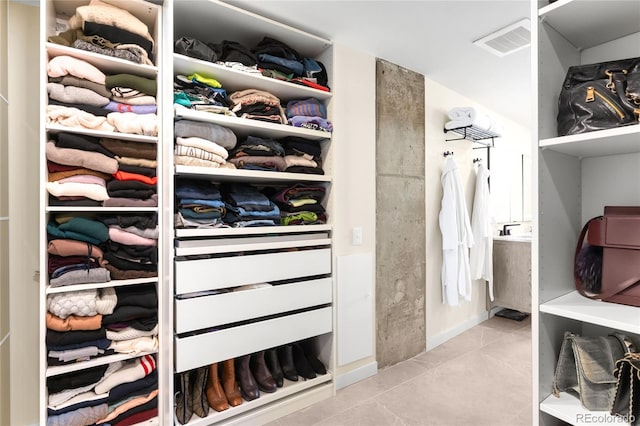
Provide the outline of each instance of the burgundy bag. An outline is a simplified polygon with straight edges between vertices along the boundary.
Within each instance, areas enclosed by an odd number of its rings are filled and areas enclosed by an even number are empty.
[[[618,207],[606,206],[603,216],[593,218],[586,223],[581,232],[576,249],[574,267],[574,276],[576,288],[581,295],[593,299],[598,299],[603,301],[640,307],[640,206],[626,207]],[[598,264],[599,250],[601,250],[601,269]],[[587,234],[587,245],[583,244]]]

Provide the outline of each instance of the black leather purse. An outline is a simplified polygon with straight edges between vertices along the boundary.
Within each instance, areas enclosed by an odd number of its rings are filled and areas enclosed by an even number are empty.
[[[175,53],[182,54],[191,57],[211,62],[216,62],[218,59],[218,54],[209,46],[205,43],[197,39],[188,37],[180,37],[175,43]]]
[[[638,124],[640,119],[640,58],[629,59],[570,67],[565,78],[559,98],[559,104],[557,120],[557,127],[559,136],[576,134],[634,124]]]

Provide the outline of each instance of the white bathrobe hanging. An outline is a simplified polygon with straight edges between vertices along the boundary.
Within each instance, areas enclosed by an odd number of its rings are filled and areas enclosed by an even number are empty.
[[[443,194],[441,209],[439,216],[439,222],[442,235],[443,247],[443,260],[441,276],[443,295],[443,303],[453,306],[459,305],[459,299],[471,300],[471,279],[469,263],[469,248],[474,244],[465,197],[457,165],[450,155],[446,160],[441,179]]]
[[[494,301],[493,286],[493,262],[492,258],[493,246],[493,230],[490,205],[490,194],[488,181],[490,173],[482,163],[480,163],[477,170],[476,185],[471,223],[473,234],[474,244],[470,251],[470,260],[471,278],[474,280],[486,280],[488,287],[490,300]]]

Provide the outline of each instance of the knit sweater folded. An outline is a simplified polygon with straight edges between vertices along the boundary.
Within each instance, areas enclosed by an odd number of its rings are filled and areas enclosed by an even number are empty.
[[[68,56],[57,56],[51,59],[50,59],[47,65],[47,75],[50,77],[62,77],[67,75],[71,75],[79,78],[88,80],[103,85],[106,77],[104,73],[94,66],[85,61]]]
[[[75,182],[61,183],[59,181],[51,182],[47,182],[46,187],[47,191],[52,195],[56,197],[67,196],[82,196],[98,201],[103,201],[109,198],[104,181],[102,178],[103,183],[102,185],[98,184],[80,183]]]
[[[85,104],[98,107],[103,107],[109,103],[109,98],[100,95],[92,90],[84,88],[72,86],[65,86],[61,84],[49,82],[51,83],[47,83],[47,90],[49,97],[60,102]]]
[[[105,155],[95,152],[85,151],[77,149],[57,147],[53,141],[46,142],[45,154],[48,160],[61,164],[66,165],[82,167],[110,174],[112,174],[118,171],[118,164],[116,160]]]
[[[157,136],[158,132],[157,114],[137,114],[129,112],[119,113],[121,112],[112,112],[107,115],[107,122],[114,127],[118,132],[151,136]]]
[[[64,319],[72,315],[87,317],[99,314],[105,315],[112,314],[117,302],[117,296],[114,288],[104,288],[102,289],[92,289],[53,294],[47,295],[47,308],[50,313]]]
[[[116,87],[128,87],[139,91],[151,96],[156,96],[157,92],[157,85],[156,80],[130,74],[114,74],[106,77],[105,82],[105,86],[109,89]]]
[[[108,117],[97,116],[77,108],[58,105],[47,105],[47,124],[58,124],[66,127],[81,128],[104,131],[111,132],[115,131],[116,127],[107,121]]]
[[[136,17],[126,10],[120,8],[103,2],[99,0],[91,0],[89,5],[77,7],[74,15],[69,20],[69,28],[83,28],[86,22],[93,22],[105,25],[113,26],[141,36],[148,40],[153,42],[153,39],[149,33],[149,27]]]
[[[78,256],[78,255],[91,257],[97,260],[102,267],[106,263],[103,258],[103,251],[98,246],[70,239],[55,239],[48,243],[47,251],[49,254],[61,256]]]

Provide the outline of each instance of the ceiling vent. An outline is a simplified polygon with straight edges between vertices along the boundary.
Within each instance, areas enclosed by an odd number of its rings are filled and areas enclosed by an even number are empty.
[[[529,19],[523,19],[519,21],[473,42],[477,46],[486,50],[500,57],[505,56],[530,46],[530,40],[531,32]]]

